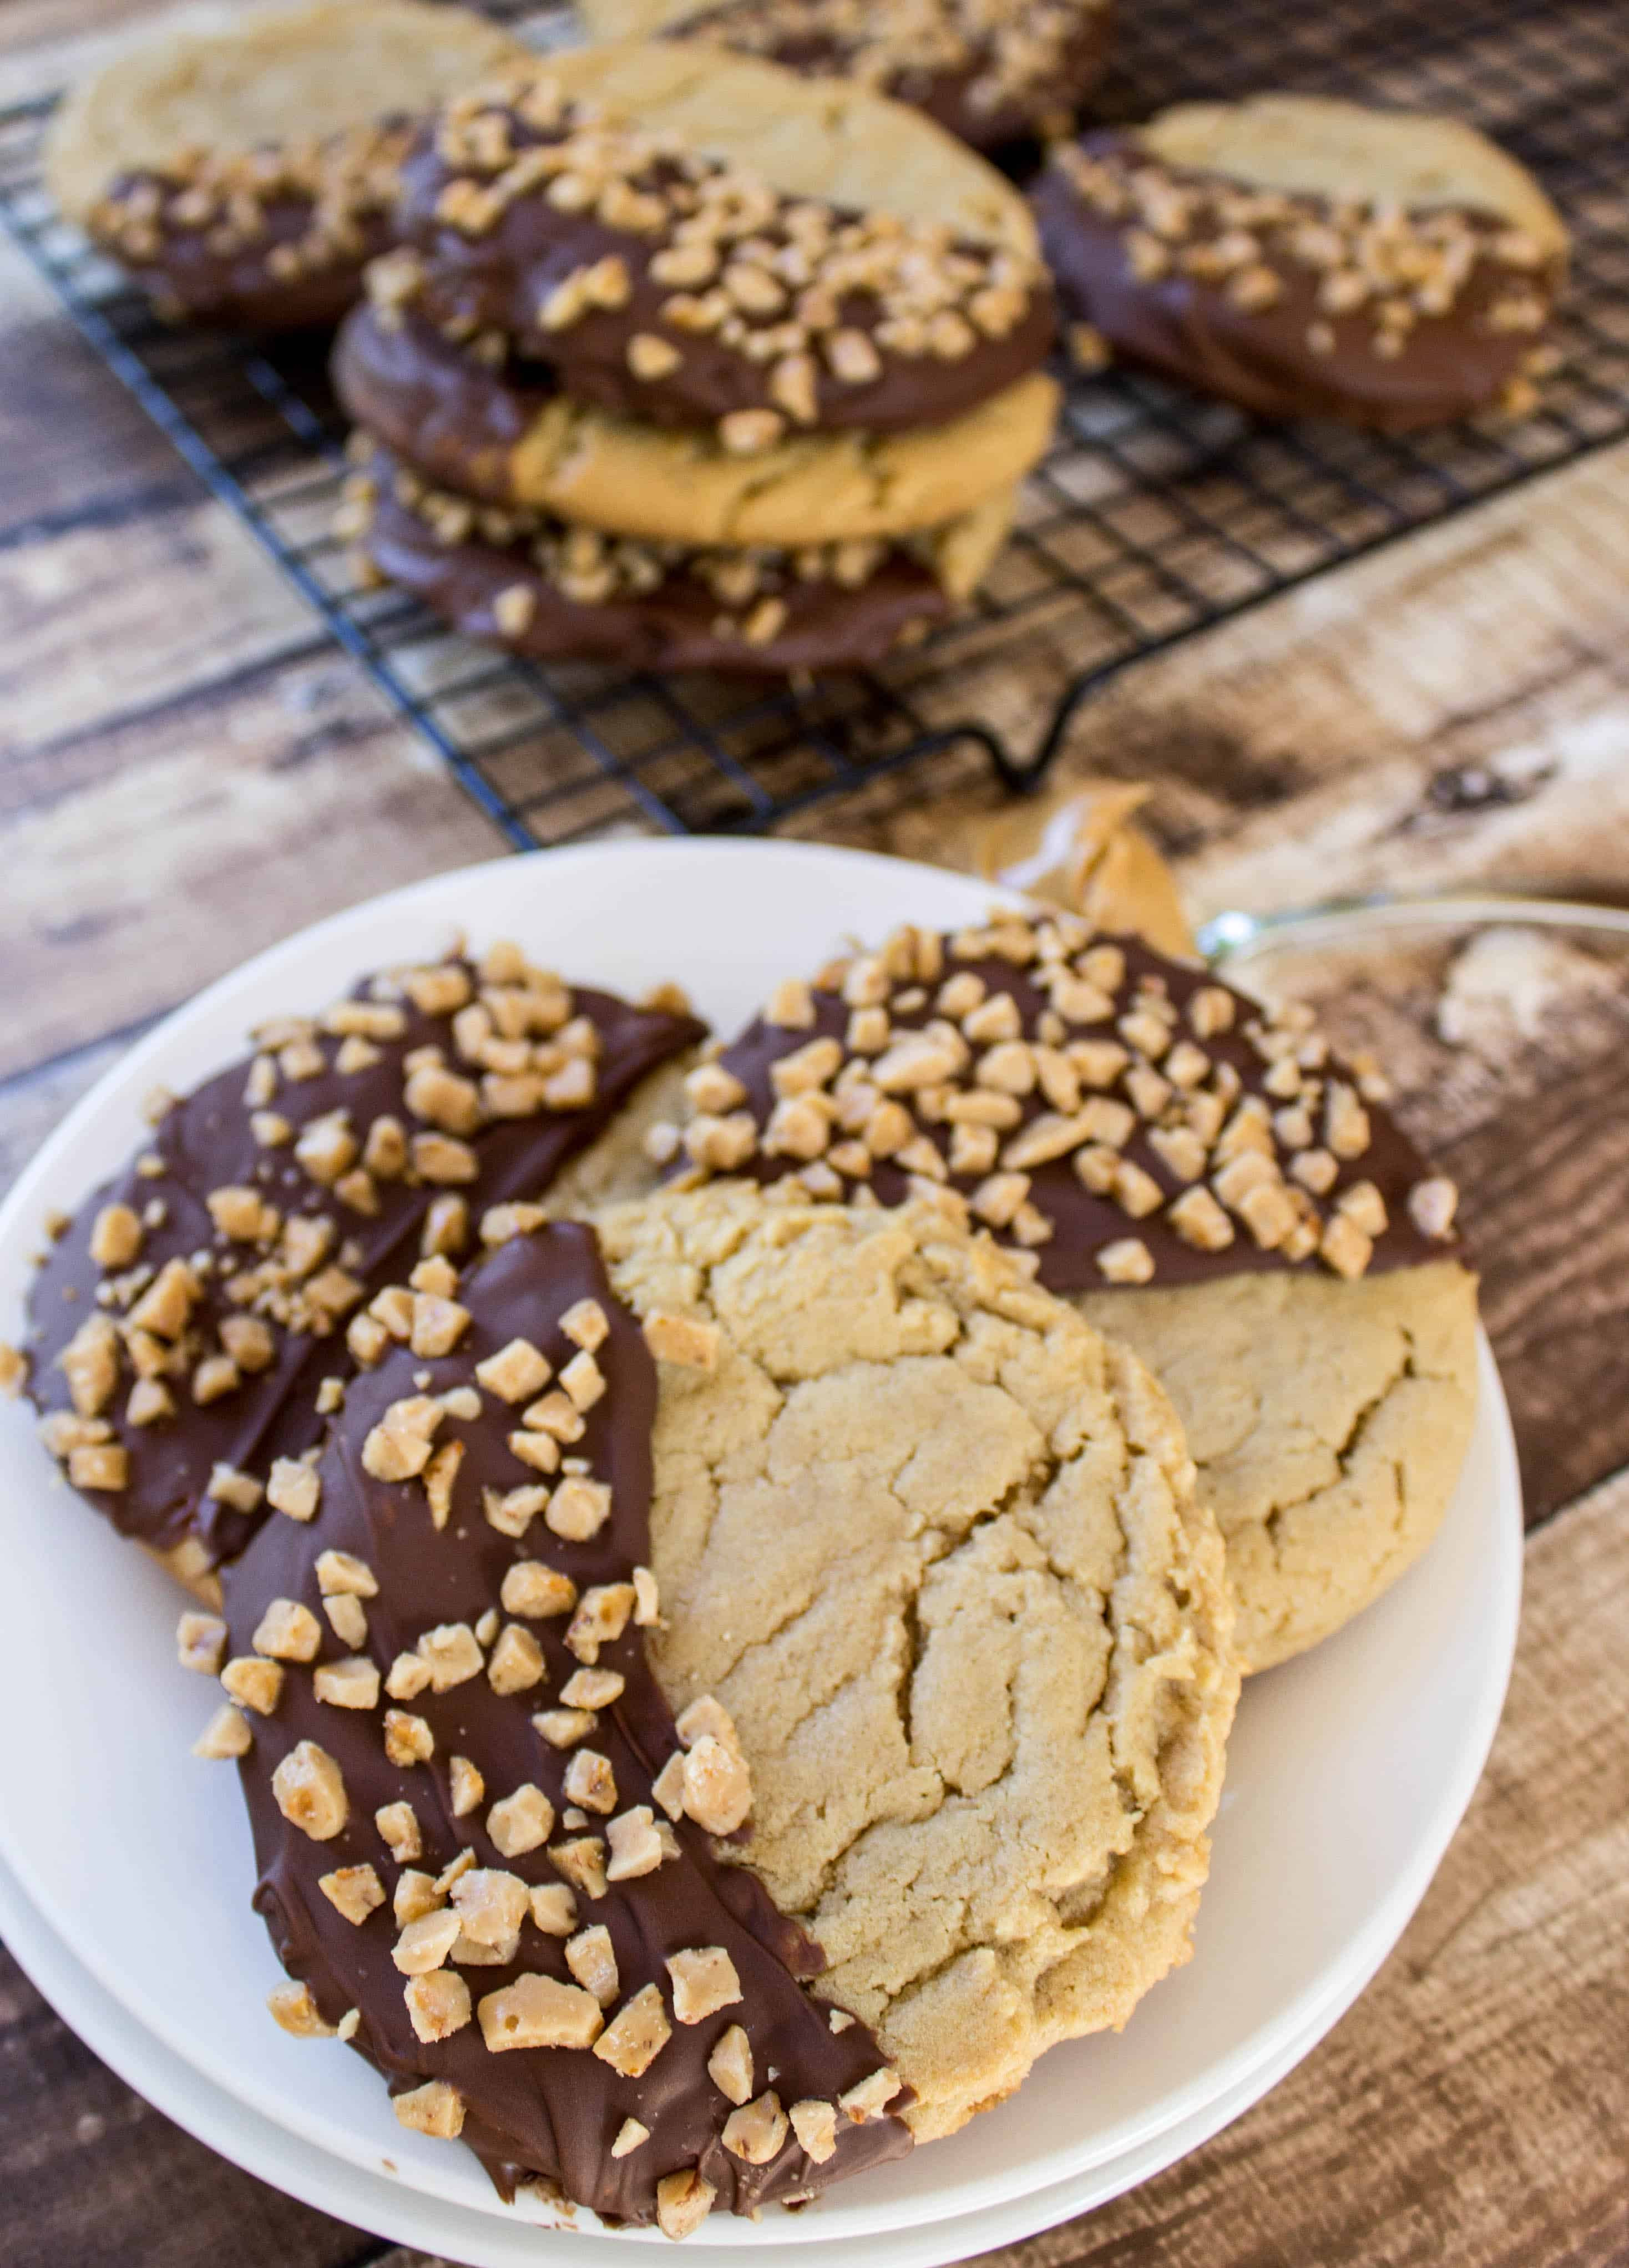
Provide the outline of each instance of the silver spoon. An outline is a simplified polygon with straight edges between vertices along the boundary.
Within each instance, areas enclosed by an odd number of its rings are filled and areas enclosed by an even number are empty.
[[[1195,938],[1204,959],[1216,969],[1283,948],[1340,943],[1422,926],[1450,928],[1496,924],[1581,930],[1629,938],[1629,909],[1587,902],[1538,897],[1493,888],[1474,892],[1373,893],[1257,915],[1227,909],[1198,926]]]

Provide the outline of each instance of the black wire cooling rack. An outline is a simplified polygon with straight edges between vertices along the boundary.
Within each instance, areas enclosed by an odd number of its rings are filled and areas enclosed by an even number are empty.
[[[633,824],[675,832],[761,831],[819,802],[957,747],[981,752],[1014,789],[1041,779],[1078,704],[1120,669],[1310,577],[1629,433],[1629,5],[1611,0],[1122,0],[1119,58],[1093,115],[1135,119],[1176,99],[1292,87],[1456,113],[1493,132],[1545,183],[1574,232],[1574,271],[1556,336],[1562,359],[1536,415],[1517,424],[1459,426],[1397,441],[1321,425],[1266,425],[1154,380],[1120,372],[1072,382],[1056,447],[1026,486],[1015,534],[969,616],[887,667],[797,688],[520,663],[454,637],[402,594],[358,588],[330,524],[343,470],[343,431],[325,382],[323,352],[309,343],[257,345],[156,325],[139,295],[54,216],[37,162],[48,102],[0,111],[0,223],[58,295],[70,317],[213,492],[237,512],[339,641],[421,732],[512,843],[531,848]],[[537,22],[544,40],[560,23],[512,4],[490,11]],[[1019,719],[999,731],[976,711],[980,701]]]

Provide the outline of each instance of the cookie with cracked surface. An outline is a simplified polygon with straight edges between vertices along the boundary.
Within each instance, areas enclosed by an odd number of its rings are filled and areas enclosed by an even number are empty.
[[[743,1174],[804,1197],[891,1205],[915,1193],[985,1227],[1105,1328],[1118,1328],[1170,1387],[1223,1522],[1248,1667],[1263,1668],[1319,1640],[1381,1592],[1425,1546],[1447,1508],[1465,1450],[1474,1403],[1476,1281],[1458,1256],[1454,1185],[1428,1166],[1387,1110],[1377,1066],[1341,1062],[1300,1004],[1267,1008],[1193,964],[1059,913],[1000,913],[948,937],[911,930],[777,989],[760,1017],[687,1082],[691,1116],[656,1143],[689,1175]]]
[[[393,219],[400,169],[422,113],[466,84],[524,57],[527,50],[495,26],[467,10],[404,0],[316,0],[316,4],[206,22],[190,11],[111,61],[67,98],[50,130],[45,170],[57,203],[139,278],[162,313],[274,329],[333,321],[358,297],[362,266],[395,240]]]
[[[699,546],[792,548],[942,529],[1004,497],[1043,456],[1051,438],[1058,395],[1053,379],[1036,372],[946,425],[874,436],[859,432],[797,434],[750,458],[731,453],[707,429],[663,429],[568,400],[534,365],[499,368],[445,339],[409,303],[357,307],[342,327],[334,362],[336,391],[351,418],[437,483],[480,502],[546,510],[574,523],[650,541]]]
[[[1045,247],[1067,307],[1109,351],[1265,416],[1327,416],[1399,432],[1498,409],[1530,408],[1550,312],[1565,276],[1567,238],[1559,215],[1529,173],[1487,138],[1455,119],[1374,110],[1323,98],[1265,94],[1240,103],[1179,105],[1140,128],[1098,131],[1056,150],[1035,197]]]
[[[888,1213],[769,1204],[756,1189],[725,1185],[609,1211],[598,1223],[613,1285],[660,1342],[663,1316],[701,1327],[711,1367],[660,1366],[651,1544],[667,1627],[653,1634],[652,1660],[674,1708],[711,1693],[728,1710],[753,1771],[754,1815],[738,1856],[821,1945],[829,1964],[817,1988],[867,2021],[917,2098],[903,2113],[919,2140],[950,2132],[1014,2088],[1053,2043],[1124,2023],[1139,1997],[1187,1955],[1237,1688],[1220,1543],[1168,1403],[1139,1360],[1027,1280],[1014,1259],[920,1207]]]
[[[410,590],[457,630],[534,659],[591,659],[637,668],[775,674],[852,667],[880,661],[950,615],[961,593],[947,588],[939,555],[954,569],[969,549],[935,532],[892,542],[877,538],[787,550],[715,549],[618,539],[529,510],[480,505],[429,486],[383,449],[375,449],[362,470],[350,477],[339,523],[364,565],[383,579]],[[982,573],[1006,533],[1011,497],[983,510],[977,572]]]
[[[1383,1592],[1426,1548],[1456,1485],[1470,1439],[1476,1403],[1476,1280],[1464,1268],[1448,1261],[1343,1284],[1259,1274],[1179,1289],[1082,1294],[1074,1302],[1089,1320],[1131,1346],[1161,1380],[1181,1416],[1204,1493],[1224,1533],[1241,1663],[1247,1673],[1265,1669],[1330,1636]]]
[[[979,150],[992,150],[1026,135],[1067,130],[1067,120],[1101,77],[1113,32],[1110,0],[1000,0],[993,6],[957,0],[726,0],[724,5],[697,7],[695,0],[580,0],[579,10],[596,40],[664,36],[761,56],[810,77],[852,78],[923,111],[940,126]]]

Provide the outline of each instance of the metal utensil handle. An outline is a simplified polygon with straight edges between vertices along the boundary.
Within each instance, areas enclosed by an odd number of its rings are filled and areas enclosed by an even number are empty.
[[[1539,897],[1493,889],[1477,892],[1375,893],[1257,915],[1236,909],[1225,909],[1198,927],[1197,941],[1207,962],[1217,968],[1287,946],[1316,946],[1421,926],[1450,928],[1502,923],[1609,933],[1629,938],[1629,909],[1594,903]]]

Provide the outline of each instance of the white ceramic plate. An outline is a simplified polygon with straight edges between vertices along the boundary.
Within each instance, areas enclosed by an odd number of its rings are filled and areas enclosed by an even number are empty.
[[[813,2212],[708,2227],[704,2250],[853,2241],[969,2215],[1102,2170],[1239,2095],[1328,2025],[1395,1942],[1471,1797],[1499,1715],[1513,1646],[1520,1577],[1520,1492],[1502,1395],[1485,1346],[1478,1423],[1467,1468],[1442,1532],[1419,1566],[1333,1642],[1251,1684],[1241,1712],[1194,1962],[1144,2002],[1124,2035],[1056,2050],[1014,2100],[947,2142],[843,2186]],[[79,1507],[33,1443],[26,1410],[0,1410],[0,1534],[13,1602],[27,1602],[0,1658],[0,1712],[28,1734],[0,1743],[0,1855],[96,1983],[164,2050],[259,2117],[372,2177],[383,2165],[421,2198],[512,2224],[472,2157],[403,2132],[374,2076],[352,2055],[288,2039],[269,2022],[262,1999],[278,1972],[247,1896],[254,1876],[247,1830],[232,1772],[193,1764],[186,1751],[209,1703],[201,1683],[171,1666],[176,1596],[164,1578]],[[748,1015],[774,977],[815,964],[847,933],[876,936],[903,917],[949,925],[979,915],[992,894],[963,877],[815,846],[717,842],[598,846],[513,859],[437,878],[327,921],[228,976],[134,1049],[59,1129],[0,1211],[0,1336],[14,1336],[41,1214],[77,1201],[138,1138],[140,1100],[155,1083],[185,1088],[232,1057],[247,1026],[270,1010],[321,1005],[361,969],[437,949],[461,926],[478,941],[509,933],[570,976],[634,990],[676,976],[722,1029]]]
[[[242,2168],[306,2203],[383,2236],[475,2268],[537,2268],[541,2243],[550,2268],[593,2268],[606,2257],[599,2238],[557,2228],[543,2238],[530,2222],[480,2213],[423,2197],[382,2174],[370,2174],[291,2138],[284,2129],[254,2113],[163,2047],[100,1987],[27,1901],[9,1871],[0,1863],[0,1935],[33,1982],[77,2033],[113,2069],[188,2132]],[[797,2253],[798,2268],[856,2268],[871,2262],[890,2268],[940,2268],[1059,2224],[1143,2182],[1199,2146],[1242,2113],[1307,2054],[1338,2010],[1306,2034],[1294,2037],[1246,2081],[1159,2137],[1085,2175],[973,2213],[870,2239],[815,2242]],[[1347,1996],[1354,1999],[1367,1978],[1360,1977]],[[684,2257],[694,2258],[699,2240],[692,2240]]]

